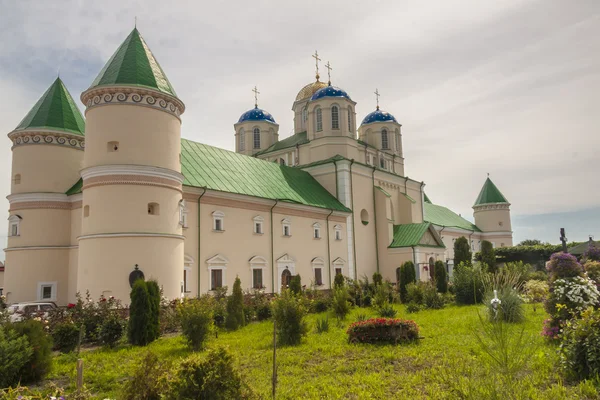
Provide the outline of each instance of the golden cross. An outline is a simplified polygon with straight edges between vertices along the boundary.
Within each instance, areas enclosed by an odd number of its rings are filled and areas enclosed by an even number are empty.
[[[328,84],[331,85],[331,79],[330,75],[332,68],[330,65],[329,60],[325,66],[327,68],[328,72]]]
[[[319,79],[319,68],[318,63],[322,60],[318,57],[318,53],[319,52],[315,51],[315,54],[311,56],[314,58],[315,58],[316,66],[316,76],[317,82]]]
[[[377,109],[378,111],[379,109],[379,99],[380,95],[377,88],[376,87],[376,91],[373,93],[376,95]]]
[[[260,93],[257,88],[256,85],[252,91],[254,92],[255,100],[255,107],[257,107],[257,104],[258,94],[260,94]]]

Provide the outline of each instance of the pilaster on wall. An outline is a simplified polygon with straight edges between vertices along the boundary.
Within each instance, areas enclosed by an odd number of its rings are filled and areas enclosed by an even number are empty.
[[[338,168],[337,182],[338,192],[338,200],[345,206],[353,210],[352,197],[352,176],[350,170],[350,166],[351,162],[347,161],[342,161],[337,164]],[[354,210],[353,214],[349,215],[346,220],[346,232],[348,252],[348,276],[352,279],[357,279],[356,273],[354,253],[354,231],[353,226]]]

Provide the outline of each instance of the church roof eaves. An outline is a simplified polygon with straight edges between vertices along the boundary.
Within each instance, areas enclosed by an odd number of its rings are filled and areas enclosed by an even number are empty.
[[[424,206],[425,221],[429,222],[435,225],[445,227],[450,227],[462,229],[469,231],[482,232],[477,226],[445,207],[426,202],[425,201]]]
[[[430,229],[431,223],[427,222],[418,223],[395,225],[393,227],[393,238],[392,243],[387,247],[390,248],[419,247],[430,247],[443,248],[446,246],[436,245],[425,245],[420,243],[425,233]]]
[[[293,135],[289,137],[275,143],[266,149],[265,149],[254,154],[254,156],[257,156],[277,151],[296,146],[297,145],[302,145],[310,142],[307,137],[307,133],[305,130],[304,132],[300,132]]]

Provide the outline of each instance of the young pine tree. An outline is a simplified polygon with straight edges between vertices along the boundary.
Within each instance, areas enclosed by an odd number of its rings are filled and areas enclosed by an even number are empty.
[[[128,339],[131,344],[136,345],[145,346],[151,342],[153,337],[151,323],[151,303],[150,296],[146,282],[142,279],[137,279],[132,288],[130,296],[131,301],[130,308],[130,316],[128,330]]]
[[[151,280],[146,282],[149,297],[150,305],[149,319],[150,325],[150,340],[153,341],[160,337],[160,319],[159,315],[160,311],[160,303],[161,299],[160,290],[159,286],[156,280]]]
[[[416,282],[416,273],[414,263],[411,261],[407,261],[401,266],[400,275],[399,289],[400,297],[402,302],[407,302],[407,286],[408,284]]]
[[[233,287],[232,295],[228,298],[227,303],[227,316],[225,321],[227,329],[232,330],[236,330],[241,327],[245,325],[244,307],[243,300],[243,293],[241,287],[241,282],[239,278],[240,277],[236,277]]]
[[[472,255],[470,245],[468,239],[462,236],[455,240],[454,245],[454,266],[458,266],[461,262],[465,264],[470,265],[472,261]]]
[[[443,261],[439,260],[435,262],[434,270],[435,274],[435,280],[438,293],[447,293],[448,287],[446,267]]]
[[[495,252],[492,243],[484,239],[481,243],[481,262],[487,266],[487,271],[491,273],[497,272],[497,268]]]

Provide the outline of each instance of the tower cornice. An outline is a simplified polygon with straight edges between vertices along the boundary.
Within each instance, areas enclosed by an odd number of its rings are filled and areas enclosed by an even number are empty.
[[[14,130],[8,134],[8,138],[12,141],[13,145],[12,148],[24,145],[59,145],[80,150],[84,150],[85,144],[85,136],[77,135],[64,131],[49,129],[36,129]]]

